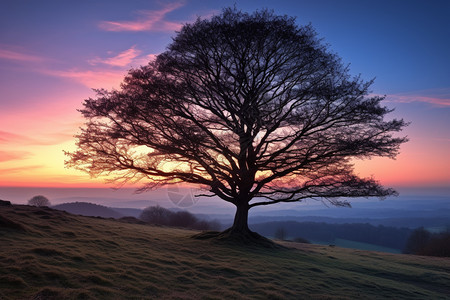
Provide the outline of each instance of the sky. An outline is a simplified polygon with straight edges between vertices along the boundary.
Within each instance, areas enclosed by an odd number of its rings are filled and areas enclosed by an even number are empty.
[[[367,80],[375,79],[371,94],[386,95],[385,105],[396,110],[388,118],[403,118],[412,124],[401,133],[411,140],[402,146],[397,159],[378,158],[356,162],[355,171],[362,176],[373,176],[383,184],[399,188],[418,187],[439,189],[450,186],[450,20],[450,1],[379,0],[375,1],[356,0],[274,1],[216,1],[182,0],[167,1],[137,0],[119,1],[109,0],[49,1],[1,0],[0,8],[0,193],[11,187],[21,188],[28,187],[89,188],[108,187],[102,178],[91,178],[85,173],[64,167],[64,150],[74,151],[75,136],[84,122],[79,112],[84,99],[95,96],[93,88],[119,88],[120,82],[129,69],[143,65],[163,51],[183,24],[193,22],[197,17],[206,18],[219,14],[223,7],[235,5],[237,9],[250,12],[263,8],[273,9],[276,14],[294,16],[299,25],[311,24],[329,48],[340,56],[345,64],[349,64],[351,73]]]

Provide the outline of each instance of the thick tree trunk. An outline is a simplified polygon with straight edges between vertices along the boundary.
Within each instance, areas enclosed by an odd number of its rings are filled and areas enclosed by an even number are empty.
[[[239,205],[236,206],[236,211],[233,225],[232,226],[229,230],[230,232],[235,233],[246,233],[250,232],[248,225],[248,217],[249,207],[247,203]]]
[[[248,226],[248,217],[249,207],[248,202],[244,204],[236,205],[236,211],[234,221],[232,226],[226,230],[222,232],[205,232],[197,234],[192,237],[199,239],[216,239],[220,241],[226,241],[235,244],[242,245],[246,245],[261,246],[271,248],[283,248],[283,246],[276,244],[272,241],[262,236],[257,233],[250,230]]]

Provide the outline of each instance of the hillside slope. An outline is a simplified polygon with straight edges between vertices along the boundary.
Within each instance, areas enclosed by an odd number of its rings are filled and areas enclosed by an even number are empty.
[[[254,299],[434,299],[445,299],[450,293],[450,259],[385,254],[324,246],[284,243],[292,249],[266,249],[246,247],[189,238],[196,232],[176,229],[124,223],[114,220],[76,216],[57,210],[24,206],[0,207],[0,299]]]

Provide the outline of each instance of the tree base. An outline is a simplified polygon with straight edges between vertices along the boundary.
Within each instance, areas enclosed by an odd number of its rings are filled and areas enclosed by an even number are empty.
[[[197,234],[191,237],[195,239],[206,240],[213,240],[229,244],[241,246],[253,246],[269,248],[276,249],[286,249],[286,247],[276,243],[269,239],[249,230],[241,231],[230,228],[222,232],[212,231],[208,231]]]

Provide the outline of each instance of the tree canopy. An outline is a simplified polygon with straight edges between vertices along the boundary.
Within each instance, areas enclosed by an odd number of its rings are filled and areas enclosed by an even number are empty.
[[[41,195],[38,195],[33,197],[28,201],[28,205],[36,206],[39,207],[46,206],[50,206],[51,204],[49,200],[45,196]]]
[[[360,77],[352,77],[340,58],[323,44],[311,26],[298,26],[294,18],[275,15],[272,11],[262,10],[249,14],[228,7],[219,15],[183,26],[166,50],[145,66],[130,70],[119,90],[97,90],[97,97],[85,100],[81,112],[87,121],[77,136],[78,151],[70,153],[66,165],[87,171],[94,176],[115,174],[118,181],[142,181],[144,190],[180,182],[197,185],[205,191],[203,196],[216,196],[235,205],[237,210],[232,232],[248,231],[247,222],[248,209],[256,206],[314,198],[325,200],[334,205],[349,205],[346,199],[350,197],[383,197],[395,194],[394,190],[382,187],[374,178],[360,178],[353,170],[352,160],[376,156],[395,157],[406,138],[394,136],[407,124],[402,120],[384,120],[391,110],[381,105],[382,97],[369,95],[372,81],[365,81]]]

